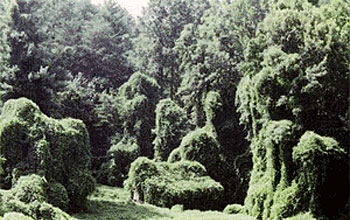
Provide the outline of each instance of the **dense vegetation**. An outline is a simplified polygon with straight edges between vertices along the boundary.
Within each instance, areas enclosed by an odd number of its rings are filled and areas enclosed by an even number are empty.
[[[0,8],[0,219],[71,219],[74,212],[78,218],[104,219],[93,212],[104,213],[103,208],[115,219],[155,218],[159,219],[174,218],[173,214],[178,212],[181,219],[191,218],[216,219],[215,215],[225,219],[336,219],[347,219],[350,215],[350,169],[350,0],[150,0],[141,17],[135,18],[112,0],[108,0],[98,7],[87,0],[1,0]],[[109,210],[109,208],[122,212],[128,209],[140,211],[125,215]],[[127,193],[129,197],[113,198],[115,192]],[[152,204],[164,208],[135,204],[129,200]],[[197,213],[187,209],[218,210]],[[124,189],[101,186],[95,191],[96,183]],[[104,190],[111,196],[98,194]]]

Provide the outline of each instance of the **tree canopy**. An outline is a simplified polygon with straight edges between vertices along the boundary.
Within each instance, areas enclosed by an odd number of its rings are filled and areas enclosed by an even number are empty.
[[[0,216],[22,213],[30,218],[41,219],[69,218],[68,212],[87,208],[87,196],[94,188],[95,178],[98,183],[127,188],[135,200],[167,207],[179,204],[185,208],[222,209],[227,205],[225,212],[247,214],[259,219],[347,219],[349,210],[350,82],[350,1],[344,0],[150,0],[139,17],[135,18],[115,0],[107,0],[97,6],[89,0],[1,0],[0,5],[0,167]],[[206,204],[211,200],[217,203]]]

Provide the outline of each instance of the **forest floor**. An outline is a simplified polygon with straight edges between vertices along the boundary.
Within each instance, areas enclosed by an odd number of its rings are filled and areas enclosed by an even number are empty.
[[[182,210],[180,206],[175,206],[171,209],[158,207],[148,204],[141,204],[132,202],[128,200],[128,194],[126,190],[121,188],[102,186],[97,187],[96,191],[89,197],[90,205],[88,213],[79,213],[74,215],[74,219],[81,220],[85,219],[86,220],[255,220],[251,217],[242,215],[230,215],[216,211],[206,211],[204,212],[196,210]]]

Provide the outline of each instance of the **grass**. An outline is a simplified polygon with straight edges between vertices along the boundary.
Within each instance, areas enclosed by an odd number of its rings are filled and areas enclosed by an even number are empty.
[[[89,198],[90,204],[89,211],[86,213],[80,213],[73,215],[74,219],[79,220],[85,219],[86,220],[254,220],[254,218],[243,215],[230,215],[216,211],[209,211],[203,212],[196,210],[187,210],[183,211],[180,206],[176,206],[171,209],[166,208],[162,208],[147,204],[139,204],[128,200],[128,193],[124,189],[100,185],[96,190]]]

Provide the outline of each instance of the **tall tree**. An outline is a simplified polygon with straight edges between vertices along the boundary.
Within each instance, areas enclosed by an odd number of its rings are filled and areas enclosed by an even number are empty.
[[[224,104],[228,105],[230,109],[234,108],[234,100],[236,87],[242,75],[238,68],[239,64],[243,59],[243,50],[247,45],[249,39],[255,36],[255,32],[257,25],[264,17],[268,10],[267,1],[263,0],[253,0],[245,1],[239,0],[237,1],[212,1],[210,9],[206,11],[201,24],[197,26],[191,25],[186,26],[185,30],[177,41],[175,49],[179,60],[181,75],[181,83],[178,89],[178,93],[182,102],[188,111],[194,113],[192,118],[195,119],[194,123],[199,125],[203,123],[204,113],[201,105],[203,97],[211,90],[215,90],[219,91],[224,99]]]
[[[157,79],[159,84],[166,93],[169,96],[174,97],[179,82],[179,78],[177,69],[176,56],[173,49],[175,45],[175,41],[179,38],[181,32],[186,24],[192,23],[196,24],[199,23],[203,13],[209,6],[208,1],[198,0],[193,1],[185,0],[150,0],[148,7],[139,21],[139,36],[135,41],[135,59],[133,60],[138,70]]]
[[[31,99],[37,103],[46,112],[54,105],[52,100],[53,94],[62,88],[64,77],[59,76],[50,69],[49,65],[43,57],[41,48],[48,36],[42,28],[45,19],[43,13],[42,1],[38,0],[7,0],[2,3],[4,10],[2,16],[4,16],[2,23],[2,58],[3,66],[8,66],[10,69],[2,73],[0,81],[3,89],[1,98],[4,101],[11,98],[26,97]]]
[[[136,24],[133,17],[128,12],[113,1],[109,0],[100,8],[97,15],[91,20],[84,25],[82,39],[83,44],[81,49],[87,54],[81,57],[80,66],[81,69],[78,71],[85,73],[88,78],[99,77],[103,79],[106,88],[117,88],[127,81],[133,72],[132,64],[128,60],[128,56],[133,46],[131,40],[136,35],[134,28]]]

